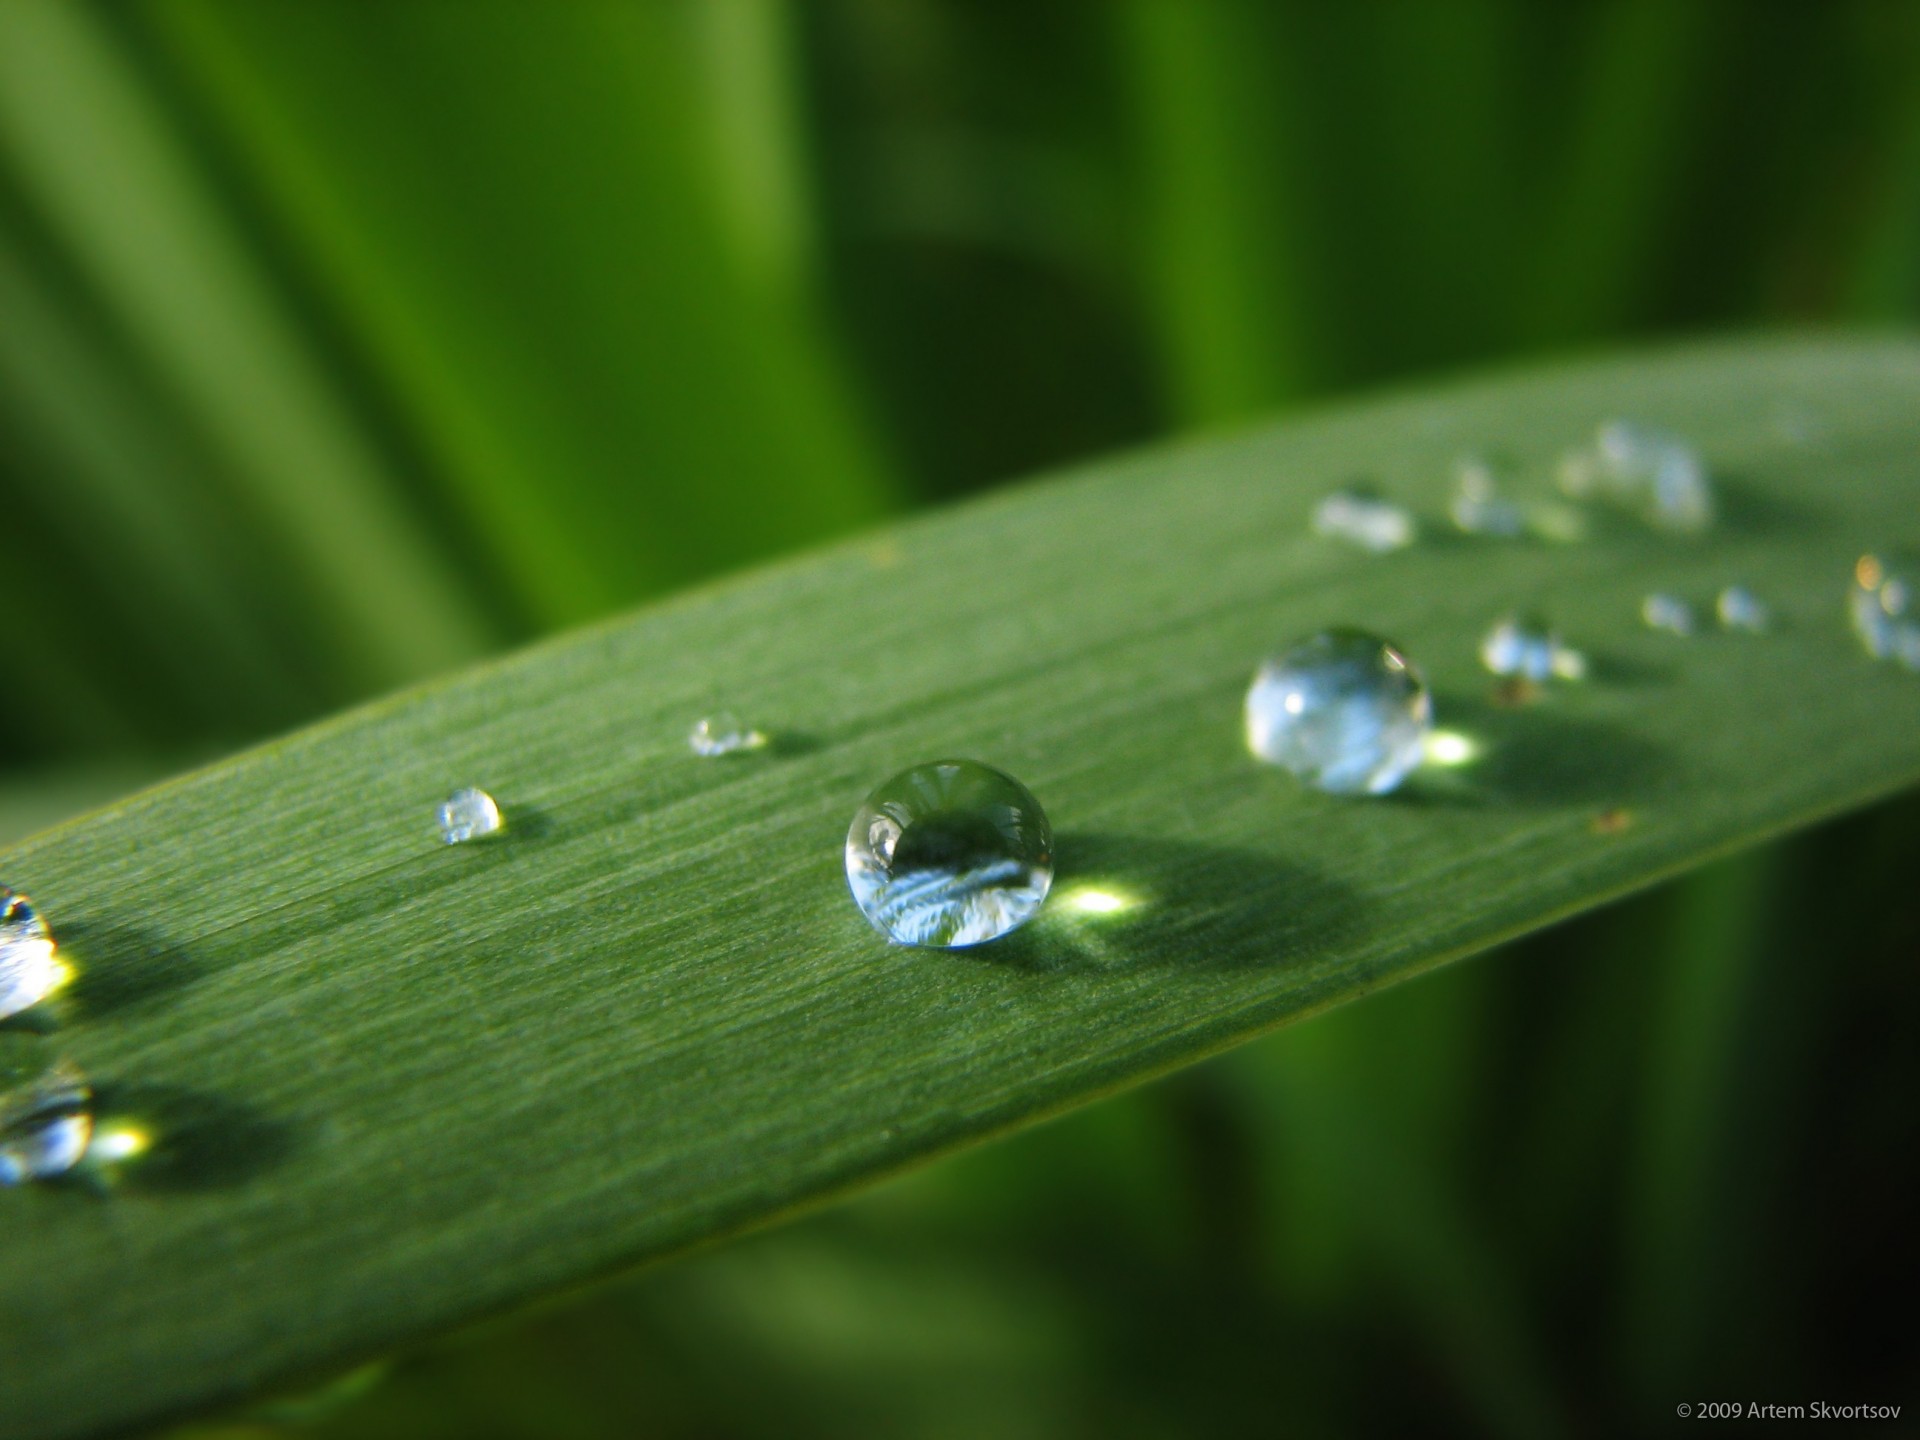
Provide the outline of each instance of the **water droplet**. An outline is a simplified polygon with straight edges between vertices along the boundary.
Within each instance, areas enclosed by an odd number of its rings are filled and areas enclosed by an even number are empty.
[[[55,945],[43,920],[28,897],[0,886],[0,1020],[37,1005],[66,978],[66,967],[55,956]]]
[[[449,844],[463,843],[494,834],[503,828],[504,820],[495,800],[483,789],[464,787],[454,791],[438,808],[438,820],[443,840]]]
[[[976,945],[1008,934],[1038,911],[1052,883],[1053,849],[1050,825],[1036,798],[1014,778],[983,764],[965,760],[942,760],[908,768],[875,788],[855,815],[846,840],[845,865],[849,886],[860,910],[880,933],[899,944],[948,948]]]
[[[759,749],[768,744],[768,737],[762,732],[747,726],[728,711],[698,720],[689,736],[689,746],[697,755],[710,758]]]
[[[1852,626],[1870,655],[1876,658],[1896,658],[1911,667],[1918,668],[1909,657],[1920,642],[1913,637],[1920,628],[1920,614],[1915,613],[1920,601],[1920,572],[1905,560],[1867,553],[1856,562],[1848,603]]]
[[[1406,509],[1362,488],[1348,487],[1334,492],[1323,499],[1314,509],[1311,525],[1316,534],[1348,541],[1376,555],[1411,546],[1418,531],[1412,516]]]
[[[68,1061],[49,1062],[39,1041],[23,1036],[5,1036],[0,1047],[0,1187],[56,1176],[72,1168],[86,1152],[92,1131],[92,1091],[82,1073]]]
[[[1630,506],[1657,528],[1686,533],[1701,531],[1711,524],[1715,513],[1713,487],[1699,454],[1687,442],[1667,432],[1622,420],[1611,420],[1600,426],[1592,443],[1563,457],[1559,474],[1562,489],[1577,497],[1601,496]]]
[[[1696,623],[1692,606],[1682,599],[1666,593],[1654,593],[1644,597],[1641,608],[1642,619],[1649,628],[1668,632],[1684,638],[1694,634]]]
[[[1465,533],[1498,538],[1517,538],[1524,534],[1527,527],[1527,515],[1523,505],[1500,495],[1494,463],[1479,454],[1459,457],[1455,465],[1456,490],[1449,506],[1449,513],[1456,526]]]
[[[1763,633],[1771,627],[1771,609],[1745,586],[1733,585],[1723,589],[1716,599],[1716,612],[1723,628],[1754,633]]]
[[[1381,794],[1393,790],[1420,764],[1432,719],[1431,697],[1421,675],[1392,644],[1364,632],[1344,629],[1323,632],[1270,658],[1257,673],[1244,702],[1248,749],[1259,759],[1288,769],[1308,784],[1338,794]]]
[[[1536,620],[1508,617],[1496,623],[1482,640],[1480,652],[1483,663],[1490,672],[1498,676],[1513,677],[1535,683],[1544,683],[1552,679],[1580,680],[1586,676],[1587,664],[1583,654],[1564,645],[1554,633]]]

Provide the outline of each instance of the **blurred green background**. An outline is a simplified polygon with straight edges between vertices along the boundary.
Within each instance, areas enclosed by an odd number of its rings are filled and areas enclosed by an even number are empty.
[[[0,711],[0,833],[18,833],[167,771],[423,676],[748,562],[1085,455],[1449,368],[1689,330],[1817,321],[1911,323],[1920,307],[1920,4],[1913,0],[1521,1],[739,0],[381,5],[0,0],[0,490],[14,537],[0,574],[12,659]],[[391,1362],[221,1429],[347,1437],[1352,1434],[1608,1435],[1669,1425],[1680,1402],[1920,1401],[1916,1285],[1920,806],[1907,800],[1773,846],[776,1231]]]

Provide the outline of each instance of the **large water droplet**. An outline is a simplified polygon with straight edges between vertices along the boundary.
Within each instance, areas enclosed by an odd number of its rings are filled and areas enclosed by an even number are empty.
[[[1373,553],[1385,553],[1412,545],[1418,529],[1412,516],[1406,509],[1360,487],[1350,487],[1332,492],[1315,507],[1311,522],[1314,533],[1347,541]]]
[[[40,1041],[23,1036],[3,1036],[0,1045],[0,1185],[14,1185],[63,1174],[85,1155],[92,1132],[92,1090],[78,1069],[66,1061],[48,1061]]]
[[[1380,794],[1393,790],[1419,765],[1432,721],[1431,699],[1423,679],[1397,648],[1378,637],[1355,629],[1325,631],[1272,657],[1258,670],[1245,701],[1246,740],[1257,758],[1289,770],[1306,782],[1334,794]]]
[[[712,758],[759,749],[768,744],[768,737],[762,732],[746,725],[730,712],[722,712],[699,720],[689,734],[689,747],[699,756]]]
[[[0,886],[0,1020],[38,1004],[65,978],[66,970],[55,957],[55,945],[43,920],[28,897]]]
[[[497,804],[486,791],[471,787],[464,787],[453,792],[438,808],[438,822],[444,841],[449,844],[459,844],[494,834],[503,828],[504,820]]]
[[[1628,505],[1657,528],[1683,533],[1703,530],[1713,522],[1715,507],[1713,488],[1703,461],[1691,445],[1668,432],[1622,420],[1611,420],[1600,426],[1591,444],[1562,458],[1559,481],[1567,492],[1578,497],[1597,495]]]
[[[1586,676],[1587,666],[1584,654],[1564,645],[1556,634],[1543,623],[1532,618],[1508,617],[1497,622],[1482,640],[1480,652],[1483,663],[1492,674],[1544,684],[1553,679],[1579,680]]]
[[[900,944],[952,948],[978,944],[1004,936],[1031,917],[1044,901],[1052,880],[1053,848],[1050,826],[1037,800],[1023,785],[999,770],[968,760],[942,760],[907,768],[875,789],[856,813],[846,839],[845,864],[849,887],[861,911],[880,933]]]

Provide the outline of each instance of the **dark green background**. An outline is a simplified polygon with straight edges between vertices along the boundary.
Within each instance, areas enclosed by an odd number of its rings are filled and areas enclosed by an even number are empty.
[[[521,5],[70,4],[0,0],[0,486],[11,537],[0,579],[12,657],[0,712],[4,813],[50,819],[61,806],[712,573],[1073,458],[1453,367],[1674,332],[1810,322],[1911,323],[1920,294],[1920,6],[1906,1],[1618,4],[861,0]],[[1682,1401],[1920,1403],[1914,1325],[1920,918],[1911,890],[1920,809],[1906,801],[1762,851],[802,1222],[237,1423],[330,1436],[1622,1433],[1669,1425]]]

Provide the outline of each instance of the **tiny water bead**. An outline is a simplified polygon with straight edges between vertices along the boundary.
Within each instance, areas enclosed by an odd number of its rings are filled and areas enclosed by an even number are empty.
[[[486,791],[471,787],[464,787],[454,791],[438,808],[438,823],[444,841],[448,844],[464,843],[497,833],[504,827],[501,811],[495,801]]]
[[[1415,541],[1417,529],[1413,516],[1405,508],[1384,499],[1364,487],[1348,487],[1336,491],[1324,498],[1313,511],[1311,526],[1316,534],[1350,542],[1371,553],[1382,554],[1407,547]]]
[[[1723,629],[1757,634],[1766,632],[1772,625],[1772,615],[1770,607],[1745,586],[1733,585],[1723,588],[1716,599],[1716,612]]]
[[[1495,464],[1484,456],[1470,454],[1458,458],[1454,468],[1456,488],[1449,505],[1449,513],[1456,527],[1464,533],[1497,538],[1519,538],[1527,528],[1527,513],[1520,503],[1501,496]]]
[[[1536,619],[1508,617],[1496,623],[1482,640],[1480,653],[1483,664],[1493,675],[1516,678],[1541,684],[1553,679],[1578,680],[1586,677],[1587,665],[1583,654],[1564,645],[1556,634]]]
[[[874,928],[896,944],[957,949],[1005,936],[1033,916],[1045,900],[1053,877],[1053,843],[1049,822],[1035,796],[1010,775],[975,761],[954,759],[916,765],[893,776],[870,793],[852,821],[846,841],[845,868],[853,899]]]
[[[1693,607],[1682,599],[1666,593],[1653,593],[1644,598],[1641,607],[1642,620],[1649,628],[1667,632],[1683,638],[1691,636],[1697,627]]]
[[[66,967],[55,956],[55,943],[38,911],[27,897],[0,885],[0,1020],[37,1005],[66,978]]]
[[[1324,631],[1269,658],[1258,670],[1246,697],[1244,715],[1247,746],[1257,758],[1288,770],[1310,785],[1335,794],[1384,794],[1394,789],[1420,764],[1432,722],[1431,696],[1421,675],[1395,646],[1375,635],[1349,628]]]
[[[1610,420],[1599,427],[1591,443],[1564,456],[1560,469],[1561,487],[1576,498],[1598,496],[1629,506],[1656,528],[1681,533],[1701,532],[1713,523],[1715,509],[1714,490],[1706,468],[1696,450],[1677,435],[1624,420]]]
[[[40,1050],[41,1043],[22,1036],[9,1036],[0,1048],[0,1186],[12,1186],[57,1176],[71,1169],[85,1155],[93,1130],[91,1089],[83,1074],[68,1061],[48,1062]]]
[[[768,745],[768,737],[762,732],[744,724],[729,711],[698,720],[689,734],[689,746],[695,754],[707,758],[713,758],[760,749]]]

